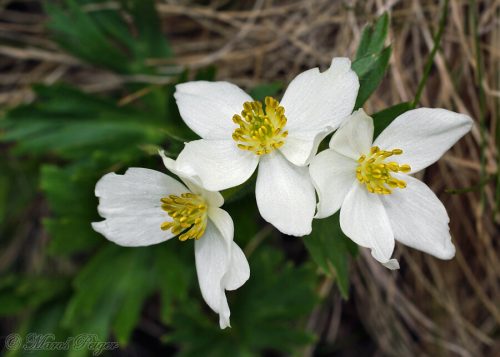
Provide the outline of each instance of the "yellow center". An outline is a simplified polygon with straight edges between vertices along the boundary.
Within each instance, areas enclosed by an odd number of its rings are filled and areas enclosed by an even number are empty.
[[[237,143],[239,149],[252,151],[257,155],[268,154],[284,145],[288,132],[284,128],[287,122],[284,112],[284,108],[280,106],[278,101],[271,97],[266,97],[265,100],[266,107],[264,111],[261,101],[244,102],[242,115],[234,115],[232,119],[234,123],[240,126],[234,130],[232,137]]]
[[[385,162],[388,158],[394,155],[401,155],[403,151],[400,149],[396,149],[389,151],[380,150],[377,146],[372,147],[368,156],[362,155],[358,160],[359,165],[356,170],[356,176],[359,182],[365,185],[367,189],[370,193],[383,194],[392,194],[391,188],[406,188],[406,182],[402,180],[392,177],[392,173],[402,172],[407,174],[411,170],[410,166],[405,164],[401,165],[395,162]]]
[[[197,239],[201,238],[205,231],[207,223],[207,206],[206,202],[201,196],[191,193],[184,193],[179,196],[174,195],[170,195],[167,197],[161,198],[162,205],[161,207],[173,220],[169,222],[165,222],[161,224],[161,229],[165,231],[170,230],[175,235],[177,235],[184,231],[185,232],[178,237],[182,241],[189,239]]]

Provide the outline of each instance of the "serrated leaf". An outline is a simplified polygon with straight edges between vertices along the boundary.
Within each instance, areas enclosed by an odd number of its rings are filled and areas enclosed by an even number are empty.
[[[291,264],[284,262],[282,254],[267,246],[250,257],[251,277],[236,293],[226,292],[230,299],[232,329],[220,330],[214,327],[216,320],[212,313],[210,318],[192,305],[187,305],[176,313],[176,330],[167,340],[181,345],[181,356],[251,356],[262,355],[263,351],[280,351],[289,353],[298,347],[311,342],[314,337],[304,331],[298,319],[311,312],[317,300],[314,290],[315,275],[310,266],[295,267]]]
[[[127,345],[131,332],[137,324],[144,301],[156,291],[162,291],[162,299],[164,303],[170,304],[185,297],[188,283],[192,277],[190,271],[184,267],[184,263],[179,258],[179,251],[173,251],[174,245],[169,243],[169,247],[161,246],[142,248],[124,248],[109,244],[106,248],[97,253],[79,273],[74,282],[75,293],[68,304],[63,321],[64,326],[73,331],[77,332],[82,330],[97,334],[103,341],[113,331],[120,345]],[[163,313],[165,320],[169,318],[171,306],[167,306]]]
[[[41,187],[47,197],[48,203],[54,217],[45,219],[44,224],[51,237],[49,248],[49,253],[64,255],[78,252],[87,251],[102,242],[99,235],[91,227],[90,223],[99,219],[96,213],[97,199],[94,194],[94,187],[100,173],[75,167],[61,168],[47,165],[42,167],[41,174]]]
[[[77,253],[87,252],[99,245],[100,241],[96,232],[92,231],[88,221],[82,220],[82,217],[68,217],[61,214],[62,217],[58,218],[52,218],[43,220],[43,224],[45,228],[50,234],[51,239],[48,248],[48,254],[61,256],[66,255],[71,255]]]
[[[27,154],[32,156],[51,155],[57,155],[62,158],[73,160],[86,159],[94,153],[101,151],[106,152],[110,162],[118,162],[132,159],[141,154],[140,146],[146,144],[159,144],[166,138],[166,133],[162,130],[163,120],[152,113],[146,115],[135,108],[119,107],[111,101],[85,94],[75,89],[65,86],[39,87],[35,89],[40,98],[32,104],[18,108],[8,113],[6,118],[1,125],[5,129],[5,133],[0,140],[6,142],[16,142],[14,151],[19,154]]]
[[[145,299],[145,295],[150,293],[150,284],[147,276],[137,276],[141,271],[140,261],[145,251],[141,249],[127,250],[110,245],[92,258],[85,268],[81,270],[74,282],[76,292],[71,299],[66,310],[63,322],[64,326],[74,331],[80,331],[84,329],[90,333],[96,333],[101,340],[108,337],[113,319],[116,317],[130,294],[139,294]],[[130,320],[137,321],[137,311],[132,311],[128,320],[122,318],[127,325],[119,331],[118,342],[126,341],[126,333],[129,332]]]
[[[339,218],[339,212],[329,217],[313,221],[313,229],[310,235],[303,238],[303,242],[314,260],[327,275],[334,277],[338,287],[343,297],[347,300],[349,293],[349,257],[357,252],[357,247],[349,238],[344,235],[340,227]]]
[[[50,2],[45,2],[45,9],[50,18],[48,26],[59,45],[69,52],[86,61],[121,72],[127,72],[128,67],[123,55],[115,45],[110,43],[99,27],[90,17],[85,14],[76,1],[70,0],[66,0],[63,7]]]
[[[66,0],[61,4],[50,2],[45,2],[45,9],[50,18],[48,26],[58,44],[67,51],[89,63],[108,68],[121,73],[154,73],[155,71],[145,61],[150,58],[164,58],[171,56],[171,50],[166,40],[162,35],[159,20],[155,9],[153,0],[131,1],[120,0],[120,9],[106,8],[88,12],[82,7],[88,3],[84,0]],[[125,13],[135,26],[134,32],[130,31],[130,24],[125,21],[121,13]]]

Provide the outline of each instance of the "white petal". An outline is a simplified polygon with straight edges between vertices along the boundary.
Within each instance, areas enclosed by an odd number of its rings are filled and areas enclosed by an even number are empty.
[[[413,174],[430,165],[436,161],[454,144],[472,128],[472,119],[465,115],[442,109],[419,108],[405,113],[396,118],[378,137],[373,145],[377,145],[382,149],[388,150],[398,148],[403,150],[403,155],[390,157],[394,162],[409,164]]]
[[[257,203],[261,216],[283,233],[290,235],[299,236],[308,235],[311,231],[311,226],[315,208],[315,192],[309,174],[307,167],[299,167],[292,164],[288,161],[277,151],[262,157],[259,168],[256,185],[256,197]]]
[[[226,240],[221,233],[210,220],[204,234],[200,239],[195,241],[195,256],[196,268],[201,292],[205,301],[212,310],[219,314],[220,327],[223,328],[230,326],[229,322],[230,312],[223,285],[223,279],[229,267],[231,257],[231,253]]]
[[[203,188],[203,187],[191,182],[188,186],[191,190],[192,192],[200,195],[205,198],[209,207],[219,207],[223,205],[224,201],[224,199],[222,195],[217,191],[209,191]]]
[[[214,207],[209,207],[208,216],[218,230],[222,235],[225,240],[228,249],[232,249],[230,243],[232,242],[234,235],[234,225],[231,216],[224,210],[220,208]]]
[[[315,218],[323,218],[333,215],[341,206],[343,201],[355,182],[356,178],[356,168],[358,163],[352,159],[337,153],[333,150],[325,150],[317,155],[312,161],[309,168],[312,181],[318,195],[319,199],[317,206],[317,213]]]
[[[372,249],[372,256],[383,264],[390,268],[398,268],[395,260],[390,259],[394,249],[395,242],[391,226],[385,209],[378,195],[370,193],[360,184],[355,184],[346,196],[340,212],[340,225],[343,232],[358,245]]]
[[[350,116],[339,129],[335,132],[330,141],[330,147],[339,153],[355,160],[358,160],[361,155],[368,153],[372,145],[374,128],[372,117],[367,116],[363,109],[359,109]]]
[[[445,208],[441,202],[427,185],[413,177],[405,175],[397,175],[397,178],[404,180],[407,184],[406,189],[395,189],[392,194],[381,197],[394,232],[395,239],[406,245],[430,254],[441,259],[450,259],[454,257],[455,253],[455,248],[451,240],[448,223],[449,223],[449,218]]]
[[[248,280],[250,273],[249,265],[244,254],[238,245],[233,242],[234,230],[233,222],[229,214],[225,211],[219,208],[211,207],[208,212],[209,218],[219,230],[224,238],[228,248],[231,252],[231,260],[227,272],[224,277],[222,285],[227,290],[234,290],[239,288]]]
[[[284,156],[292,163],[297,166],[307,166],[316,153],[321,142],[326,136],[333,131],[329,129],[325,129],[324,131],[318,132],[302,131],[304,132],[297,132],[289,134],[285,141],[285,144],[279,149]]]
[[[308,131],[315,133],[321,132],[327,128],[336,129],[341,123],[353,110],[359,87],[359,81],[357,75],[352,71],[349,59],[345,58],[333,58],[330,68],[322,73],[316,67],[300,74],[290,83],[280,104],[285,108],[285,115],[288,119],[286,128],[292,136],[295,132]]]
[[[176,167],[179,171],[189,173],[193,176],[198,176],[201,186],[210,191],[218,191],[239,185],[246,181],[252,174],[255,170],[259,160],[258,156],[251,152],[239,149],[233,140],[205,140],[201,139],[187,143],[182,151],[179,155],[176,162]]]
[[[190,191],[185,186],[163,173],[152,170],[140,168],[129,168],[124,175],[118,175],[114,173],[107,174],[100,179],[96,186],[95,193],[99,200],[98,210],[104,221],[92,223],[92,227],[111,241],[123,246],[143,246],[155,244],[165,241],[173,236],[170,231],[162,231],[160,227],[163,222],[172,220],[161,208],[160,199],[171,194],[179,195]]]
[[[232,242],[231,257],[231,262],[227,272],[224,277],[223,284],[226,290],[235,290],[242,286],[250,277],[250,268],[247,260],[243,252],[239,246],[234,242]]]
[[[195,183],[199,186],[201,183],[198,176],[196,174],[192,169],[190,170],[181,171],[178,169],[176,160],[173,159],[167,156],[163,150],[159,150],[159,155],[161,156],[163,163],[167,170],[176,175],[189,187]]]
[[[196,81],[176,85],[176,91],[174,95],[182,118],[191,129],[201,137],[205,139],[231,139],[232,132],[238,127],[232,122],[232,117],[236,114],[240,114],[243,108],[243,102],[252,101],[252,98],[237,86],[227,82],[218,82]]]
[[[176,161],[166,156],[165,152],[161,149],[159,153],[161,157],[166,168],[171,172],[179,177],[189,189],[192,193],[198,194],[204,197],[207,201],[209,207],[218,207],[222,206],[224,202],[224,198],[219,192],[215,191],[209,191],[201,186],[201,182],[198,176],[193,172],[183,172],[177,169]]]
[[[400,269],[400,266],[398,260],[393,258],[394,259],[391,259],[386,262],[384,262],[379,259],[374,255],[374,251],[372,251],[372,256],[377,260],[383,265],[387,268],[391,270],[396,270]]]

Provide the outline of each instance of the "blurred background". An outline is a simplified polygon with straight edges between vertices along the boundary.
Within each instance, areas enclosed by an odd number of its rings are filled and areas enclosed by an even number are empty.
[[[87,356],[90,348],[69,351],[25,350],[5,347],[6,336],[15,332],[24,340],[29,333],[54,334],[56,342],[82,334],[97,335],[100,341],[117,341],[121,347],[102,355],[127,356],[181,355],[186,356],[359,356],[498,356],[500,349],[499,175],[498,164],[500,93],[500,1],[490,0],[419,1],[415,0],[314,0],[200,1],[0,0],[0,343],[6,356]],[[205,306],[196,281],[192,243],[175,240],[154,247],[130,249],[115,246],[90,229],[90,222],[99,220],[93,191],[96,181],[107,171],[121,172],[132,166],[163,170],[156,153],[160,147],[175,157],[185,141],[197,138],[181,121],[172,95],[176,83],[194,79],[225,80],[238,84],[258,100],[269,94],[279,97],[289,81],[301,71],[314,67],[327,68],[333,55],[359,59],[364,52],[376,59],[366,83],[378,84],[363,106],[368,113],[388,117],[414,101],[419,106],[441,107],[470,115],[476,122],[474,128],[437,163],[418,176],[435,191],[447,208],[457,255],[452,261],[442,261],[397,244],[395,252],[402,269],[394,272],[382,268],[365,250],[355,248],[339,231],[337,217],[315,225],[312,236],[299,239],[282,235],[259,218],[252,192],[252,183],[223,193],[236,227],[235,240],[243,247],[251,265],[251,279],[238,291],[228,293],[233,329],[219,330],[216,315]],[[373,52],[360,50],[365,25],[374,24],[363,38],[379,42]]]

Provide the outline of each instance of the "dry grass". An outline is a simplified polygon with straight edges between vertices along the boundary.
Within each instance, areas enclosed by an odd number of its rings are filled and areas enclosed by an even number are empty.
[[[438,194],[448,209],[457,255],[453,261],[443,262],[400,245],[395,250],[402,263],[402,270],[395,273],[383,268],[363,252],[352,274],[353,292],[360,319],[377,342],[381,353],[393,355],[432,355],[493,356],[500,351],[499,333],[500,319],[500,280],[498,212],[495,223],[495,181],[490,177],[498,172],[498,118],[500,106],[500,1],[479,0],[478,37],[471,29],[472,13],[469,0],[452,0],[440,50],[421,100],[421,106],[441,107],[469,114],[477,120],[474,130],[440,160],[423,174],[423,178]],[[390,11],[392,20],[390,38],[393,48],[390,70],[382,85],[364,108],[370,113],[397,103],[413,99],[438,23],[441,1],[395,0],[337,1],[328,0],[298,1],[248,1],[212,0],[208,6],[191,5],[187,0],[157,2],[165,30],[176,52],[175,65],[197,68],[214,64],[218,69],[218,79],[229,80],[245,87],[276,80],[288,81],[303,69],[318,66],[325,69],[333,56],[353,56],[364,24],[385,11]],[[2,11],[0,15],[0,38],[8,44],[0,46],[0,105],[11,106],[33,99],[29,86],[34,82],[52,83],[62,79],[93,92],[108,91],[131,79],[96,70],[60,51],[46,38],[43,15]],[[333,342],[338,334],[341,304],[335,299],[334,312],[329,322],[312,315],[309,327],[324,336],[327,342]],[[478,84],[477,41],[484,66],[483,81]],[[171,63],[161,59],[151,59],[149,64],[171,71]],[[460,195],[447,193],[446,189],[476,187]],[[333,284],[325,284],[323,294],[328,295]],[[481,90],[484,94],[485,104],[481,109]],[[0,0],[0,8],[10,2]],[[486,180],[480,189],[475,185]],[[310,355],[312,347],[303,353]]]

